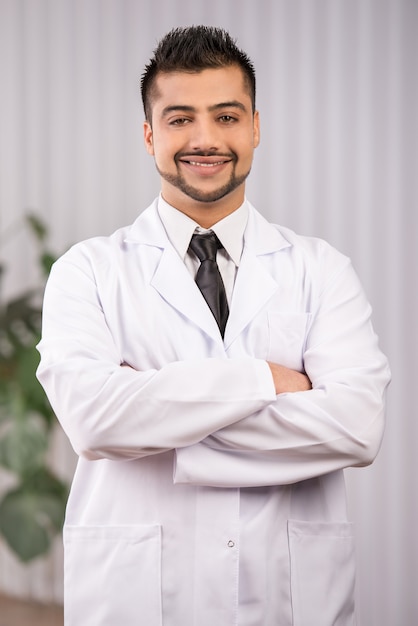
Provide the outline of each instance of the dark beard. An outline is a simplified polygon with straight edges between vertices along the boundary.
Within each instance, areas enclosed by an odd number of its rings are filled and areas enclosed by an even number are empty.
[[[156,163],[157,170],[162,178],[169,183],[197,202],[208,203],[216,202],[232,192],[244,183],[250,172],[250,170],[244,174],[238,177],[235,175],[235,171],[233,168],[230,178],[226,184],[215,190],[207,193],[187,183],[178,170],[177,169],[178,174],[171,174],[161,171]]]

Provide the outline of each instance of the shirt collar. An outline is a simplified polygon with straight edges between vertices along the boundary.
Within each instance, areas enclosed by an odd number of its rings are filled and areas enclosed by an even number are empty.
[[[158,201],[158,212],[161,220],[167,233],[168,238],[182,259],[185,259],[192,235],[195,231],[200,232],[207,232],[207,230],[200,227],[196,222],[180,211],[168,204],[160,195]],[[234,262],[236,266],[239,266],[243,248],[244,240],[244,234],[248,218],[248,204],[246,200],[238,209],[215,224],[210,230],[216,234],[226,251]]]

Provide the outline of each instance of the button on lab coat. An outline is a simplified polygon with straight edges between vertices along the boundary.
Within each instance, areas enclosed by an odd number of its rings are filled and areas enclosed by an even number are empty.
[[[370,309],[350,261],[321,240],[297,236],[288,229],[271,225],[250,205],[241,263],[237,275],[224,342],[215,321],[187,269],[167,238],[154,203],[128,228],[75,245],[53,267],[45,295],[39,378],[79,458],[68,504],[65,527],[65,626],[262,626],[346,626],[354,624],[353,590],[354,586],[353,532],[346,514],[343,468],[370,464],[378,451],[383,431],[383,396],[390,374],[370,322]],[[312,391],[276,395],[266,359],[307,373],[313,385]]]

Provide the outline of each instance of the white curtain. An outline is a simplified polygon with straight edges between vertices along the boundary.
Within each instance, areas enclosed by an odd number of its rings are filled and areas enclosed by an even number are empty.
[[[257,99],[261,117],[262,140],[248,185],[248,196],[266,217],[303,233],[325,238],[352,258],[374,308],[374,323],[394,373],[388,397],[388,421],[384,444],[375,464],[364,470],[347,470],[350,508],[357,527],[359,626],[411,626],[418,623],[418,541],[415,534],[418,527],[418,418],[413,392],[417,377],[418,259],[417,155],[418,123],[418,2],[414,0],[210,0],[0,0],[0,259],[9,265],[3,296],[24,288],[37,279],[33,247],[19,224],[30,209],[49,223],[53,248],[61,252],[71,243],[96,234],[106,234],[131,221],[158,193],[158,178],[142,144],[142,112],[138,85],[141,72],[159,38],[173,26],[203,23],[226,27],[255,61],[258,80]],[[59,601],[62,596],[62,555],[59,540],[51,557],[23,569],[0,543],[0,588],[18,594]],[[53,462],[63,475],[71,476],[75,460],[60,432],[52,453]]]

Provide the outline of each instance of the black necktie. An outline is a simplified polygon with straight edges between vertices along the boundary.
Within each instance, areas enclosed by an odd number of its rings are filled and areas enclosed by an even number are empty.
[[[224,336],[225,328],[229,312],[225,289],[216,260],[216,254],[218,249],[222,248],[222,245],[214,233],[201,235],[199,234],[193,234],[190,244],[190,248],[196,255],[201,263],[197,272],[195,280],[218,324],[222,337]]]

